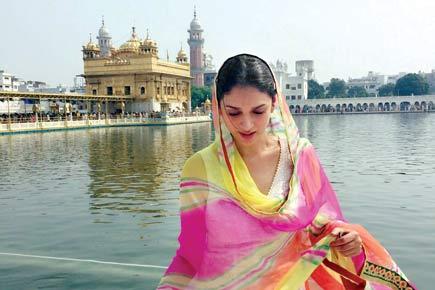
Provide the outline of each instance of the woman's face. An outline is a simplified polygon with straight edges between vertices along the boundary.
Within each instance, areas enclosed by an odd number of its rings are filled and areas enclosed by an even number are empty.
[[[220,104],[223,119],[227,127],[238,145],[252,145],[260,138],[264,137],[265,131],[269,122],[271,113],[273,110],[272,98],[267,94],[260,91],[257,88],[249,86],[236,86],[229,92],[225,94],[223,99]]]

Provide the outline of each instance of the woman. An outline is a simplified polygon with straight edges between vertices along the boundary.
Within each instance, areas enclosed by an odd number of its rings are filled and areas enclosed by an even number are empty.
[[[181,218],[180,246],[159,285],[159,289],[402,289],[414,289],[386,251],[361,226],[347,224],[341,212],[335,193],[309,141],[300,137],[287,105],[281,97],[271,70],[265,61],[253,55],[241,54],[228,59],[219,70],[212,103],[216,137],[214,143],[193,155],[186,163],[182,172],[180,188]]]

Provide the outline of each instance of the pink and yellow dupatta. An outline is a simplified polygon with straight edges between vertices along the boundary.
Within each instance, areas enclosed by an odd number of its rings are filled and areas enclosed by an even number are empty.
[[[300,137],[295,123],[283,98],[279,95],[268,129],[270,133],[287,138],[294,166],[293,174],[290,181],[290,193],[284,198],[264,196],[258,189],[236,147],[230,133],[220,117],[216,96],[213,96],[213,118],[216,136],[214,143],[193,155],[185,164],[182,173],[180,187],[180,211],[181,227],[178,250],[161,281],[158,289],[342,289],[415,289],[400,270],[385,249],[362,227],[346,223],[343,216],[335,193],[321,165],[313,147],[308,140]],[[358,231],[363,240],[364,252],[358,257],[346,258],[330,248],[329,244],[335,238],[331,232],[336,227]]]

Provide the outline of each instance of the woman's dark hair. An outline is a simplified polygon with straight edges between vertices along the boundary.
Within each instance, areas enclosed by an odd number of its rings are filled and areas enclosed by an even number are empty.
[[[271,70],[265,61],[256,56],[248,54],[239,54],[226,60],[219,70],[216,79],[216,91],[218,103],[220,103],[226,93],[230,92],[233,87],[238,86],[250,86],[254,87],[260,91],[269,95],[273,101],[277,92],[275,82]]]

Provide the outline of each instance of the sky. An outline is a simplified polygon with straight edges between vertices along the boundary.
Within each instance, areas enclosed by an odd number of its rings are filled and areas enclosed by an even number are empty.
[[[180,0],[115,1],[109,0],[101,1],[66,0],[10,1],[0,0],[2,29],[0,35],[0,69],[26,80],[44,81],[53,86],[60,84],[72,86],[74,76],[83,73],[82,46],[88,42],[90,32],[95,38],[101,25],[101,19],[103,15],[114,45],[118,47],[130,38],[131,27],[135,25],[139,38],[144,38],[148,28],[152,39],[158,43],[160,57],[166,59],[166,53],[173,61],[181,45],[188,53],[188,30],[196,4],[198,18],[204,31],[204,50],[213,56],[217,69],[227,57],[244,52],[255,54],[272,63],[278,59],[287,62],[290,72],[294,74],[294,61],[304,59],[314,60],[316,78],[320,83],[328,81],[333,77],[345,79],[365,76],[370,71],[389,75],[401,72],[429,72],[435,68],[435,0],[312,0],[286,1],[204,0],[200,1]]]

